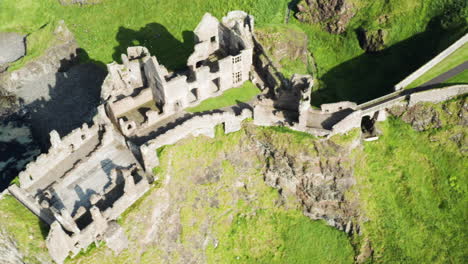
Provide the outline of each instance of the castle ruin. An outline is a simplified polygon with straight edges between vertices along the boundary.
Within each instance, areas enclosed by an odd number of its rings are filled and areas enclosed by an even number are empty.
[[[384,109],[409,99],[409,104],[421,101],[447,99],[468,92],[468,86],[459,86],[413,94],[406,92],[399,92],[359,105],[352,102],[342,102],[322,105],[320,109],[312,109],[309,104],[314,80],[311,75],[294,75],[291,80],[284,80],[276,71],[254,34],[254,18],[242,11],[232,11],[220,21],[207,13],[195,30],[195,46],[184,70],[171,72],[143,47],[129,47],[127,53],[122,55],[122,64],[113,63],[108,65],[108,75],[103,84],[101,96],[102,101],[91,127],[85,124],[61,138],[55,130],[50,133],[50,149],[28,165],[19,175],[20,186],[13,185],[9,187],[9,192],[51,227],[46,242],[52,258],[58,263],[62,263],[69,255],[74,256],[94,242],[105,241],[107,246],[118,253],[127,247],[128,242],[124,232],[115,220],[149,189],[154,180],[152,170],[160,164],[156,150],[163,146],[173,144],[185,137],[203,135],[214,138],[215,126],[222,125],[226,134],[240,130],[243,120],[253,118],[254,124],[261,126],[287,126],[292,129],[320,136],[328,136],[338,133],[343,133],[360,126],[364,115],[382,120],[386,117]],[[202,113],[189,114],[183,111],[187,107],[195,106],[207,98],[219,96],[228,89],[240,86],[247,81],[252,82],[263,91],[252,104],[235,106]]]

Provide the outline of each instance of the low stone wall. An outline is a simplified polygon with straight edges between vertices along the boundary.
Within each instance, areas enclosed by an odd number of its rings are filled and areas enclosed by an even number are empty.
[[[461,47],[466,43],[468,42],[468,33],[461,38],[445,50],[431,60],[406,78],[397,84],[395,86],[395,90],[399,90],[403,89],[421,76],[428,71],[437,64]]]
[[[426,91],[415,93],[410,95],[409,102],[409,106],[415,105],[420,102],[431,102],[435,103],[445,101],[464,94],[468,93],[468,85],[455,85],[444,88],[438,89],[434,89]]]
[[[332,134],[345,133],[349,131],[354,128],[358,128],[361,126],[362,112],[361,110],[357,110],[347,116],[339,122],[332,127]]]
[[[357,108],[357,104],[353,102],[347,101],[341,101],[343,102],[331,103],[327,104],[323,104],[320,106],[322,111],[324,112],[331,113],[337,112],[346,109],[355,109]]]
[[[173,144],[182,139],[191,135],[196,136],[203,134],[209,137],[214,137],[215,129],[214,131],[215,126],[224,123],[224,127],[225,133],[229,133],[237,131],[241,129],[241,122],[246,119],[252,117],[252,111],[248,109],[243,109],[241,113],[238,115],[231,111],[227,111],[219,113],[213,113],[200,116],[195,116],[170,130],[162,134],[142,145],[140,149],[141,154],[144,165],[146,171],[149,172],[155,167],[159,165],[159,161],[156,152],[157,149],[163,146]]]
[[[153,98],[152,93],[150,88],[147,88],[142,90],[139,94],[134,97],[126,97],[121,100],[120,100],[116,102],[112,103],[111,102],[109,107],[115,117],[118,117],[127,112],[137,107],[149,102],[153,100]]]
[[[367,103],[358,106],[358,109],[334,125],[332,130],[332,134],[345,133],[354,128],[359,127],[363,116],[368,115],[373,115],[377,112],[382,111],[402,102],[408,98],[408,105],[411,106],[421,102],[429,102],[436,103],[446,101],[458,96],[463,95],[468,93],[468,85],[455,85],[438,89],[434,89],[406,94],[397,95],[391,94],[393,96],[384,96],[372,101],[372,105]],[[378,121],[382,121],[383,117],[379,114]],[[381,103],[378,103],[380,99]]]
[[[15,185],[11,185],[8,189],[9,193],[14,197],[27,208],[41,219],[41,220],[50,225],[54,222],[54,216],[44,210],[39,205],[29,194],[22,189]]]
[[[19,177],[21,188],[26,189],[42,178],[50,176],[51,172],[52,171],[59,166],[64,166],[63,161],[74,157],[73,153],[81,152],[81,156],[89,153],[84,153],[79,149],[94,149],[99,142],[98,136],[100,129],[100,125],[108,119],[105,115],[103,107],[99,107],[98,113],[93,120],[94,120],[94,125],[89,128],[85,122],[81,128],[74,129],[71,133],[61,139],[59,135],[55,130],[50,133],[51,146],[48,153],[44,153],[37,157],[35,161],[28,163],[25,170],[20,173]],[[80,157],[76,157],[78,160]]]
[[[381,110],[392,107],[393,105],[397,104],[402,101],[406,99],[407,97],[406,95],[402,95],[389,99],[385,100],[378,104],[361,109],[362,113],[362,115],[368,115]]]

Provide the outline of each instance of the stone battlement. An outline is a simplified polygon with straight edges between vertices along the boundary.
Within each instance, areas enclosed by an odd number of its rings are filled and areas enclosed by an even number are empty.
[[[50,138],[51,146],[48,152],[40,155],[33,161],[26,165],[26,169],[19,174],[20,184],[22,188],[28,188],[41,179],[45,177],[49,177],[50,174],[63,175],[64,171],[60,172],[59,167],[68,167],[64,164],[68,159],[70,164],[74,163],[78,160],[87,155],[99,144],[99,136],[103,126],[110,124],[102,106],[98,110],[98,114],[94,117],[93,122],[94,123],[90,128],[85,122],[81,127],[74,130],[70,133],[62,138],[59,135],[55,130],[50,133]]]
[[[152,181],[152,170],[160,164],[156,149],[173,144],[186,137],[203,135],[214,138],[216,126],[223,125],[225,134],[240,130],[243,121],[253,117],[255,124],[261,126],[281,125],[318,136],[328,136],[338,133],[345,133],[353,128],[361,127],[364,119],[384,120],[386,109],[405,100],[411,105],[420,102],[440,102],[468,92],[468,85],[463,85],[425,91],[399,91],[360,105],[350,102],[340,102],[322,105],[320,110],[310,108],[313,79],[310,75],[295,75],[288,81],[277,72],[261,45],[254,37],[254,18],[242,11],[229,12],[221,21],[207,13],[195,30],[195,42],[194,53],[188,58],[186,70],[171,73],[144,47],[128,47],[127,54],[122,55],[122,64],[112,63],[108,65],[109,73],[103,84],[101,96],[104,103],[100,106],[91,126],[85,124],[61,138],[55,130],[50,133],[51,148],[28,165],[19,175],[20,187],[14,185],[9,187],[9,192],[34,213],[51,226],[46,243],[52,258],[58,263],[62,263],[70,254],[75,255],[93,242],[102,240],[117,253],[126,248],[128,242],[123,231],[115,221],[119,216],[148,190]],[[187,114],[184,109],[198,104],[208,98],[220,95],[228,89],[242,85],[246,80],[250,80],[264,91],[253,103],[201,113]]]

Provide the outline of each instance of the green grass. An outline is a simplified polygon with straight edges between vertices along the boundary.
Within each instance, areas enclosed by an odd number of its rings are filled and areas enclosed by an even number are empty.
[[[308,48],[312,55],[317,66],[315,92],[312,98],[313,105],[340,100],[348,100],[360,103],[377,97],[391,91],[393,86],[457,39],[465,32],[468,15],[468,9],[463,0],[405,0],[373,1],[351,0],[359,10],[351,21],[347,31],[342,36],[326,33],[320,25],[301,24],[291,16],[289,27],[299,29],[305,32],[309,40]],[[115,60],[120,61],[120,55],[129,45],[145,45],[165,65],[171,70],[184,67],[188,56],[193,50],[193,30],[205,12],[210,12],[219,18],[231,10],[244,10],[254,15],[257,29],[277,27],[284,22],[286,6],[289,0],[280,0],[271,5],[271,0],[176,0],[172,1],[154,0],[142,0],[137,2],[125,0],[109,0],[97,5],[83,6],[62,6],[55,0],[3,0],[0,4],[0,31],[19,31],[27,34],[39,31],[41,26],[63,19],[75,35],[79,45],[83,48],[91,60],[102,63],[109,63]],[[359,46],[355,31],[360,28],[371,30],[384,29],[388,32],[386,42],[386,49],[378,54],[366,55]],[[43,31],[43,40],[30,47],[36,51],[13,67],[14,70],[42,52],[47,45],[48,35]],[[304,65],[285,59],[283,63],[286,76],[297,70],[302,71]]]
[[[444,80],[444,84],[467,84],[468,82],[468,70],[464,70],[464,71],[449,79],[445,81]]]
[[[437,64],[405,88],[408,89],[417,87],[450,70],[463,63],[468,60],[468,43],[462,46],[446,58]],[[455,81],[464,83],[468,82],[468,78],[466,78],[466,71],[458,76],[454,76]],[[448,82],[449,83],[453,82],[453,79]]]
[[[256,36],[259,41],[275,64],[278,70],[288,79],[295,73],[302,74],[313,74],[313,62],[311,57],[307,50],[308,41],[308,37],[301,28],[296,25],[277,25],[268,25],[256,30]],[[305,55],[298,51],[304,50]]]
[[[317,106],[323,103],[334,102],[338,100],[348,100],[360,103],[376,98],[392,91],[393,86],[459,38],[467,31],[468,10],[464,1],[456,0],[401,0],[379,1],[361,1],[355,0],[351,1],[359,10],[350,23],[346,32],[340,35],[335,35],[325,32],[321,26],[316,24],[312,25],[300,23],[296,20],[289,22],[300,27],[309,36],[309,48],[317,65],[317,75],[319,82],[314,86],[320,89],[312,94],[312,104]],[[358,39],[355,31],[361,28],[368,30],[385,29],[387,33],[385,49],[377,54],[367,54],[360,48]]]
[[[37,264],[47,262],[51,262],[45,243],[45,238],[48,232],[48,228],[46,224],[43,223],[23,205],[10,195],[6,195],[3,199],[0,200],[0,231],[4,232],[4,234],[12,238],[22,255],[22,261],[26,263]]]
[[[192,32],[207,11],[220,18],[232,10],[244,10],[255,15],[257,24],[279,23],[283,20],[287,0],[280,0],[272,6],[269,0],[238,0],[220,1],[198,0],[191,1],[179,0],[170,1],[156,0],[144,0],[136,2],[125,0],[109,0],[97,5],[83,6],[62,6],[55,0],[2,0],[0,4],[0,31],[17,31],[27,34],[38,31],[42,25],[63,19],[75,36],[80,47],[84,49],[92,60],[104,63],[109,63],[115,60],[120,61],[120,55],[131,45],[146,45],[152,54],[158,56],[159,61],[170,69],[185,67],[187,58],[193,50],[194,41]],[[37,49],[45,49],[44,41]]]
[[[347,240],[346,235],[320,222],[313,223],[298,211],[285,212],[268,209],[268,211],[261,210],[256,212],[254,216],[237,215],[231,227],[225,234],[216,249],[212,246],[208,248],[209,263],[287,263],[296,264],[319,263],[353,263],[353,250],[350,244],[344,244],[343,241]]]
[[[72,259],[68,263],[133,263],[136,259],[141,263],[178,263],[182,261],[177,250],[166,250],[160,246],[166,243],[163,237],[171,227],[167,226],[158,235],[154,244],[144,244],[140,243],[148,233],[148,228],[155,223],[152,219],[154,207],[161,203],[165,196],[157,193],[167,191],[175,203],[170,203],[170,210],[180,215],[180,236],[176,239],[179,246],[194,259],[199,259],[200,254],[206,255],[206,263],[353,263],[354,251],[348,238],[344,233],[328,226],[320,221],[312,221],[303,215],[295,198],[286,198],[280,203],[280,196],[277,190],[266,185],[261,174],[262,164],[254,151],[243,151],[240,159],[236,153],[242,150],[242,145],[248,140],[249,134],[253,133],[262,138],[267,136],[273,139],[275,146],[296,145],[305,149],[309,148],[305,141],[314,141],[309,138],[301,137],[295,140],[296,134],[258,129],[247,123],[243,130],[225,135],[221,126],[216,127],[216,137],[212,139],[203,136],[183,140],[174,145],[167,146],[159,153],[161,166],[157,174],[170,176],[170,182],[141,199],[136,206],[132,206],[119,221],[125,230],[130,242],[130,248],[117,256],[105,247],[100,247],[77,259]],[[219,176],[218,180],[199,181],[212,172]],[[205,247],[199,248],[202,243],[206,243]],[[243,187],[238,184],[243,182]]]
[[[25,65],[27,62],[35,59],[42,55],[46,49],[55,43],[58,43],[54,36],[54,31],[56,27],[56,23],[51,23],[44,25],[44,27],[30,33],[27,38],[27,46],[26,55],[18,60],[10,64],[8,70],[13,71],[18,69]]]
[[[370,220],[363,225],[364,233],[369,236],[372,243],[376,263],[466,263],[467,253],[464,245],[468,238],[468,229],[466,225],[468,202],[468,160],[466,154],[462,154],[459,146],[450,138],[454,135],[461,133],[466,135],[466,129],[452,121],[456,120],[460,106],[453,106],[457,102],[452,100],[443,111],[441,106],[437,107],[444,123],[444,128],[422,132],[416,132],[407,124],[398,119],[390,119],[380,125],[383,134],[378,141],[366,142],[364,146],[364,155],[356,167],[356,174],[360,196],[366,215]]]
[[[8,70],[11,71],[21,68],[26,63],[42,55],[47,48],[52,44],[54,39],[53,32],[55,29],[57,20],[49,9],[53,8],[57,5],[58,1],[37,1],[29,1],[22,0],[18,1],[0,1],[0,32],[3,31],[10,32],[8,31],[18,32],[27,35],[26,56],[11,64]]]
[[[224,107],[235,105],[240,102],[244,103],[248,102],[254,98],[260,91],[252,82],[248,81],[241,86],[236,88],[232,88],[223,92],[223,94],[217,97],[211,98],[205,100],[195,107],[187,108],[186,111],[191,112],[200,112],[212,110],[217,109]]]

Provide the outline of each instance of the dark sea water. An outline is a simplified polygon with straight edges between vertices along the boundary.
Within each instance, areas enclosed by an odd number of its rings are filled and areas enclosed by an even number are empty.
[[[12,115],[8,119],[0,121],[0,192],[7,188],[12,180],[17,176],[19,172],[23,170],[28,162],[32,160],[41,153],[39,145],[34,140],[32,136],[31,129],[28,122],[25,122],[24,118],[16,115]]]

